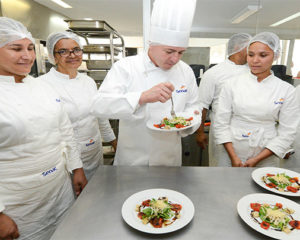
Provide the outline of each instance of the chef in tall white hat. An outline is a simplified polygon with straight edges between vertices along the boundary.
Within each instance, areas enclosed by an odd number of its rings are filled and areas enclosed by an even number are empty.
[[[189,36],[197,0],[155,0],[151,20],[149,49],[141,54],[124,58],[115,63],[105,79],[93,101],[92,112],[99,117],[115,119],[120,119],[118,145],[114,165],[164,166],[181,166],[181,137],[192,133],[198,128],[199,124],[185,130],[168,132],[150,129],[153,118],[160,121],[163,117],[170,116],[171,106],[171,96],[173,99],[175,112],[194,117],[194,124],[201,116],[194,116],[194,112],[199,112],[197,87],[194,74],[190,67],[180,60],[188,45]]]

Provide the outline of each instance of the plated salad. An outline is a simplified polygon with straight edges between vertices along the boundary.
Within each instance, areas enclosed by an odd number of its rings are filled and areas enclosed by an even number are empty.
[[[160,228],[168,226],[175,222],[176,220],[180,218],[180,212],[182,208],[183,207],[179,204],[173,203],[169,201],[167,197],[161,197],[157,199],[154,198],[145,200],[141,204],[136,206],[137,217],[141,219],[143,224],[147,224],[149,223],[155,228]]]
[[[296,193],[299,191],[300,187],[300,183],[298,178],[296,177],[291,177],[285,174],[286,173],[270,174],[268,173],[262,177],[262,181],[266,184],[267,187],[276,189],[281,192],[289,192]]]
[[[163,129],[167,129],[178,128],[183,128],[191,125],[192,123],[193,117],[187,118],[182,117],[168,118],[166,117],[165,119],[164,117],[160,124],[154,124],[153,126],[157,128]]]
[[[287,208],[283,208],[283,205],[280,203],[276,203],[275,205],[271,205],[266,203],[262,204],[258,203],[250,203],[251,211],[251,216],[259,225],[260,223],[260,227],[266,230],[271,230],[280,231],[284,232],[288,234],[292,231],[296,229],[296,230],[300,230],[300,221],[294,219],[292,215],[295,211],[293,209]]]

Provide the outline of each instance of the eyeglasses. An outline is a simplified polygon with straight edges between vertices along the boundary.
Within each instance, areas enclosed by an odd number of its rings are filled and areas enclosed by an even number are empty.
[[[61,49],[56,52],[53,53],[57,53],[62,57],[67,57],[71,55],[72,52],[75,56],[81,56],[83,54],[83,50],[79,48],[74,48],[73,50],[63,49]]]

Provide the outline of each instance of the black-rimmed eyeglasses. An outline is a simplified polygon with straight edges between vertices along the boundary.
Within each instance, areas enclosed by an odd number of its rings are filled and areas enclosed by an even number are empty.
[[[83,50],[79,48],[74,48],[73,50],[65,49],[61,49],[56,52],[53,53],[57,53],[62,57],[67,57],[71,55],[72,52],[75,56],[81,56],[83,54]]]

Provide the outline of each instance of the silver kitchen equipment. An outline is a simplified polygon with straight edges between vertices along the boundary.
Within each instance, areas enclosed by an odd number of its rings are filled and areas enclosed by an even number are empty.
[[[111,54],[110,45],[96,44],[90,44],[88,45],[83,46],[83,52],[86,53],[91,53],[106,54]],[[115,47],[114,48],[114,55],[117,56],[122,50],[122,49]]]
[[[95,80],[96,81],[103,81],[107,74],[107,71],[102,71],[95,70],[91,71],[88,71],[87,74],[89,76]]]
[[[112,64],[111,60],[85,60],[86,62],[87,68],[90,70],[106,70],[111,68]]]

